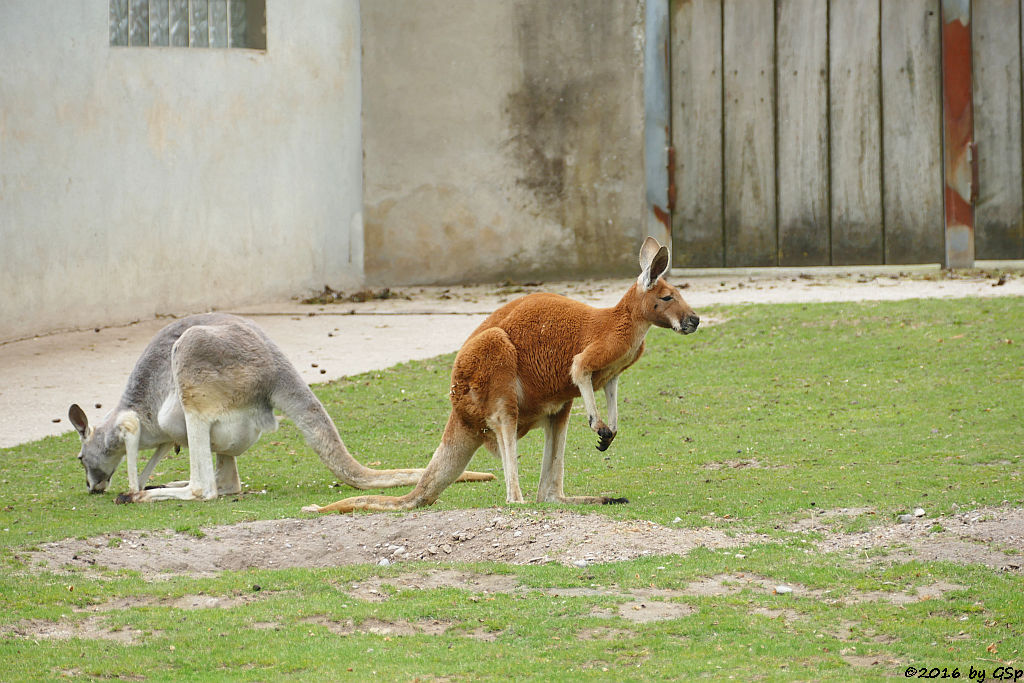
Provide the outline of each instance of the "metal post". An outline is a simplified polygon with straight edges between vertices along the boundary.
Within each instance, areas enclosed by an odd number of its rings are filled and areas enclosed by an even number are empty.
[[[977,151],[974,143],[972,83],[971,0],[942,0],[942,50],[944,195],[945,249],[945,267],[950,268],[969,268],[974,266],[974,206],[977,195]]]
[[[671,179],[674,164],[670,135],[669,46],[669,0],[648,0],[645,9],[644,96],[644,150],[646,197],[646,209],[645,225],[647,233],[666,245],[671,245],[671,217],[674,189]]]

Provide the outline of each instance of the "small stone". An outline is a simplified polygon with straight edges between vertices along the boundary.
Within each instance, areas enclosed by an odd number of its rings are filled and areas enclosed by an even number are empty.
[[[682,522],[682,521],[681,517],[676,516],[672,521],[672,523],[678,524],[678,523]]]
[[[915,520],[915,516],[908,514],[903,514],[898,516],[897,521],[902,524],[909,523]]]
[[[444,544],[441,546],[441,550],[448,554],[452,553],[452,548],[449,544]]]
[[[924,517],[926,513],[924,509],[919,507],[913,510],[913,516],[916,517]]]
[[[390,565],[392,563],[386,558],[380,558],[376,565],[380,566],[385,567]]]
[[[779,585],[774,587],[774,593],[779,594],[788,594],[793,592],[793,588],[787,585]]]
[[[589,563],[585,559],[581,559],[573,562],[574,566],[578,567],[579,568],[583,568],[587,567]]]

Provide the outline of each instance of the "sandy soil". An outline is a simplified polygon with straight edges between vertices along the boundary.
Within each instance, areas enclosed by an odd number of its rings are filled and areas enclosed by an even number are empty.
[[[150,580],[174,575],[209,576],[225,570],[321,567],[368,563],[386,565],[417,560],[469,562],[497,561],[518,565],[554,562],[581,567],[654,555],[685,555],[697,547],[724,550],[766,541],[766,537],[719,528],[674,528],[645,521],[614,521],[597,514],[583,514],[570,510],[545,511],[493,509],[472,509],[437,512],[427,510],[401,514],[326,515],[308,518],[258,521],[206,528],[203,537],[170,531],[148,532],[131,530],[85,539],[69,539],[45,544],[22,554],[34,571],[101,568],[137,570]],[[808,535],[808,550],[846,553],[854,563],[903,561],[911,558],[984,565],[1017,573],[1024,562],[1024,509],[1004,505],[941,517],[925,517],[906,523],[883,519],[865,532],[847,533],[834,530],[836,518],[874,514],[867,509],[829,511],[790,525],[787,530]]]

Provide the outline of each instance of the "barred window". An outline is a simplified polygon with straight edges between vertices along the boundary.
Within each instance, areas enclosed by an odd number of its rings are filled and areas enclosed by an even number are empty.
[[[266,49],[266,0],[109,0],[110,46],[149,47],[196,47]]]

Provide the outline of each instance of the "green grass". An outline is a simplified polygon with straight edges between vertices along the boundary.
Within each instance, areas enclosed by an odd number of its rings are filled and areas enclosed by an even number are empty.
[[[456,588],[398,592],[384,603],[361,602],[343,589],[350,582],[434,565],[228,572],[212,579],[180,578],[148,582],[127,573],[35,574],[17,554],[49,540],[110,534],[122,529],[174,529],[199,536],[208,525],[298,516],[300,506],[355,494],[338,486],[288,422],[239,460],[245,493],[213,502],[115,506],[110,495],[88,496],[73,434],[0,451],[0,659],[2,680],[95,676],[150,680],[250,680],[395,679],[648,679],[684,677],[841,680],[903,676],[907,666],[988,669],[1007,664],[1024,669],[1024,582],[1019,575],[944,563],[853,563],[844,557],[813,553],[780,526],[823,509],[865,507],[872,513],[834,523],[846,531],[886,522],[919,505],[932,517],[965,508],[1024,502],[1024,299],[1003,299],[724,307],[699,312],[720,321],[687,338],[652,330],[646,356],[620,380],[620,433],[607,453],[597,452],[580,405],[575,408],[566,449],[566,492],[628,496],[630,505],[580,510],[677,526],[712,526],[765,533],[773,540],[735,552],[711,552],[586,567],[473,565],[469,571],[511,573],[524,589],[482,597]],[[435,447],[445,421],[451,355],[315,387],[349,447],[362,462],[381,467],[423,466]],[[820,592],[815,598],[746,589],[731,595],[672,597],[696,609],[690,616],[643,624],[592,613],[615,608],[630,587],[677,588],[721,573],[755,575]],[[99,639],[29,639],[10,634],[10,626],[34,619],[68,623],[86,619],[143,633],[132,646]],[[451,486],[434,508],[506,507],[499,462],[482,451],[470,467],[499,474],[497,483]],[[348,620],[450,624],[447,633],[394,636],[332,633],[329,624]],[[967,587],[934,600],[900,604],[835,600],[870,591],[899,591],[940,581]],[[536,431],[520,442],[522,487],[529,501],[536,489],[542,439]],[[159,600],[198,593],[247,598],[228,608],[184,611]],[[90,613],[74,610],[118,597],[151,597],[143,606]],[[605,595],[553,598],[548,589],[575,586],[606,587]],[[161,464],[159,479],[188,478],[184,453]],[[852,656],[878,660],[876,666],[850,666]],[[122,467],[111,488],[126,488]],[[493,641],[466,635],[477,631],[493,634]]]

